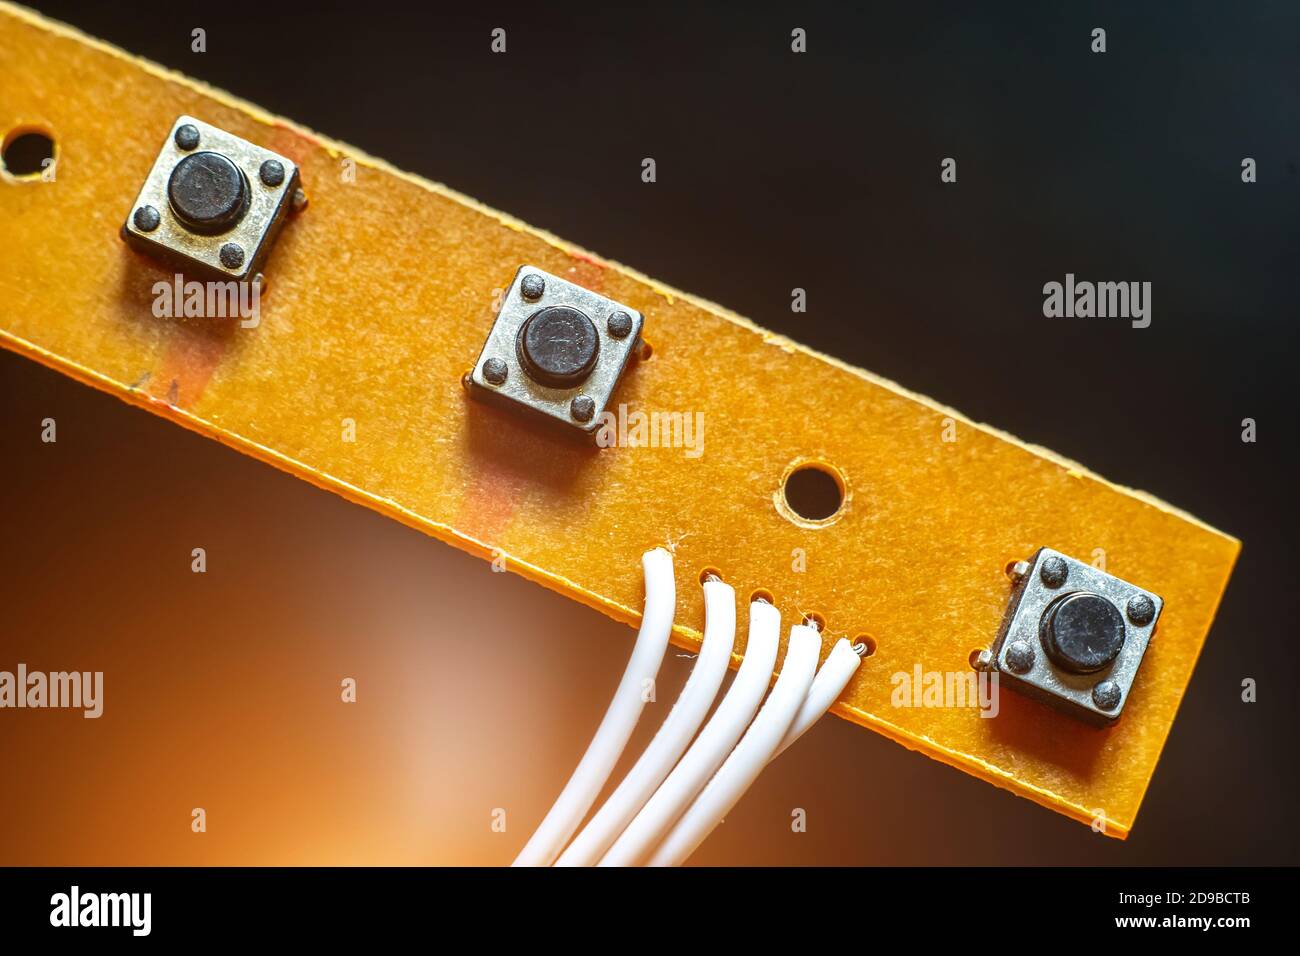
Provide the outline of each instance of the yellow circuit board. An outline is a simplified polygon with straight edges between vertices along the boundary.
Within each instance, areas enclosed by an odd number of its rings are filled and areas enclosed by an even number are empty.
[[[54,177],[0,181],[0,340],[6,347],[514,571],[630,624],[640,618],[640,553],[665,544],[676,551],[680,620],[702,621],[701,570],[716,567],[743,597],[769,591],[788,624],[812,612],[825,619],[824,652],[840,637],[865,638],[874,647],[834,709],[839,715],[1034,801],[1123,838],[1133,823],[1239,551],[1239,542],[1190,516],[872,375],[831,359],[383,162],[16,7],[0,4],[0,134],[43,130],[57,143]],[[1004,568],[1042,545],[1085,559],[1102,549],[1110,572],[1164,597],[1159,627],[1119,725],[1100,731],[1014,693],[1003,693],[999,719],[985,721],[974,708],[894,707],[897,673],[969,671],[971,654],[994,640],[1011,590]],[[172,271],[126,246],[118,232],[165,136],[178,115],[189,114],[294,160],[311,203],[288,223],[270,255],[258,326],[154,316],[152,288]],[[615,398],[632,410],[704,413],[704,448],[602,448],[566,439],[520,415],[471,400],[463,383],[494,319],[494,301],[521,263],[531,263],[642,311],[651,355],[631,364]],[[830,466],[844,482],[844,505],[830,521],[800,521],[783,506],[784,475],[800,461]],[[679,625],[674,640],[695,649],[698,631]]]

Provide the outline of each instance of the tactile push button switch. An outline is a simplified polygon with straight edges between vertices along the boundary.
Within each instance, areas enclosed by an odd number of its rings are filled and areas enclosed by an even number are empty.
[[[1164,606],[1160,596],[1054,549],[1040,548],[1032,557],[1006,566],[1014,585],[998,637],[991,648],[974,659],[974,666],[999,671],[1003,685],[1095,725],[1106,726],[1121,717]]]
[[[537,311],[525,323],[519,333],[519,354],[527,373],[535,380],[543,384],[563,388],[572,387],[587,378],[596,361],[599,349],[599,338],[595,326],[583,312],[570,306],[550,306]]]
[[[263,265],[278,234],[290,213],[306,206],[297,165],[290,159],[193,117],[181,116],[174,122],[122,226],[122,236],[127,243],[190,277],[219,280],[259,281]]]
[[[644,315],[630,307],[533,265],[522,265],[500,300],[488,337],[466,381],[473,397],[535,413],[591,436],[599,436],[606,409],[627,366],[640,347]]]
[[[1121,614],[1112,602],[1096,594],[1085,592],[1075,592],[1056,600],[1042,616],[1040,629],[1043,646],[1054,662],[1065,670],[1079,674],[1095,673],[1109,665],[1118,655],[1124,644],[1125,626]]]
[[[192,230],[206,234],[228,231],[243,218],[249,207],[249,189],[245,176],[237,166],[223,155],[208,150],[187,156],[179,161],[173,169],[168,182],[168,199],[173,212]]]

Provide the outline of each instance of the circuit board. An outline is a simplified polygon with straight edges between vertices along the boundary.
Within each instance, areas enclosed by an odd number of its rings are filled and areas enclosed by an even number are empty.
[[[834,710],[838,715],[1115,836],[1129,833],[1239,551],[1239,542],[1184,513],[872,375],[763,330],[741,318],[302,127],[12,6],[0,5],[0,135],[44,131],[57,144],[53,177],[0,180],[0,340],[6,347],[632,624],[641,615],[640,553],[659,545],[673,548],[678,573],[678,644],[695,649],[704,613],[698,575],[713,568],[742,595],[766,591],[790,624],[811,613],[824,621],[824,651],[845,635],[872,649]],[[1002,693],[998,719],[984,719],[977,707],[899,706],[900,675],[968,674],[973,654],[993,644],[1012,591],[1005,569],[1045,545],[1084,560],[1104,554],[1107,571],[1161,596],[1165,610],[1121,721],[1100,730],[1016,693]],[[172,281],[172,270],[124,244],[118,233],[164,139],[179,115],[192,115],[293,161],[310,202],[284,229],[267,265],[256,327],[155,315],[155,285]],[[524,416],[473,400],[464,382],[494,321],[496,301],[525,262],[644,314],[645,349],[628,367],[615,399],[628,409],[701,418],[704,430],[693,447],[603,447],[557,435]],[[844,501],[828,520],[800,519],[785,503],[782,484],[793,469],[810,463],[835,475]]]

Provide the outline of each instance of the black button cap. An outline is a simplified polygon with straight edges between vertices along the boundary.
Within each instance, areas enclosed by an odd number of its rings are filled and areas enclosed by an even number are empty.
[[[1119,609],[1109,600],[1097,594],[1079,591],[1065,595],[1053,602],[1043,614],[1040,624],[1040,636],[1045,650],[1056,665],[1073,673],[1093,673],[1110,665],[1121,651],[1125,638],[1125,625]]]
[[[187,156],[175,165],[168,182],[168,198],[173,211],[188,227],[197,232],[211,234],[227,231],[241,220],[249,207],[249,189],[243,173],[231,160],[216,152],[204,151]]]
[[[562,388],[574,386],[587,378],[596,362],[599,343],[598,333],[593,323],[584,313],[570,306],[548,306],[533,314],[523,325],[518,335],[518,349],[521,361],[530,377],[541,384]]]

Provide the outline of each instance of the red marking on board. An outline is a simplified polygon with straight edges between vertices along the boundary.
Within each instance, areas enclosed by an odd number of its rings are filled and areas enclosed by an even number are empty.
[[[473,536],[486,543],[498,541],[504,534],[513,520],[516,511],[517,487],[508,474],[488,468],[477,468],[472,471],[470,487],[462,499],[453,526],[471,529]]]
[[[226,350],[228,340],[224,337],[186,332],[173,337],[158,365],[150,375],[146,387],[147,393],[154,399],[176,408],[187,409],[199,399]]]
[[[319,142],[291,128],[277,124],[271,130],[265,141],[257,144],[288,158],[300,166],[308,155],[319,146]]]
[[[570,281],[591,291],[601,293],[605,283],[605,269],[602,265],[587,257],[579,255],[574,255],[574,264],[569,268],[566,278]]]

